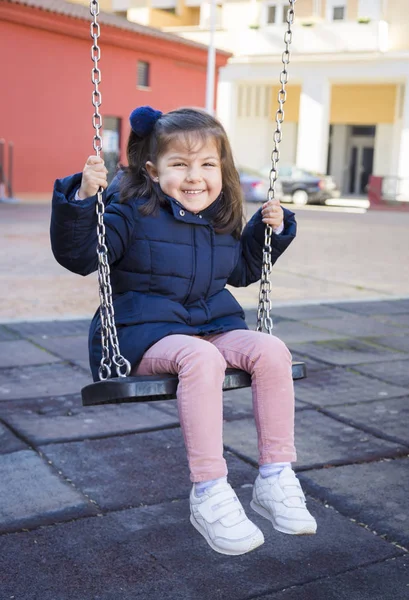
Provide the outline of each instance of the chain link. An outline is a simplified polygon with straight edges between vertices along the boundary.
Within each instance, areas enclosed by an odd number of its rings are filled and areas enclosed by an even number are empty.
[[[100,299],[101,338],[102,356],[99,369],[99,380],[105,380],[111,377],[112,371],[112,362],[115,366],[116,373],[120,377],[125,377],[129,375],[131,368],[130,362],[121,355],[119,345],[115,321],[110,278],[110,268],[108,258],[108,250],[105,237],[106,232],[103,217],[105,208],[102,197],[103,188],[99,188],[97,195],[96,211],[97,215],[97,234],[98,238],[97,245],[99,293]],[[101,81],[101,72],[98,66],[101,54],[98,42],[100,35],[100,26],[97,19],[100,11],[98,0],[90,0],[90,12],[93,18],[90,29],[93,42],[91,50],[91,59],[94,64],[92,71],[92,81],[94,88],[92,95],[92,102],[94,109],[92,120],[94,130],[93,147],[98,158],[102,150],[102,137],[100,133],[102,126],[102,117],[99,111],[102,101],[99,85]],[[110,353],[112,347],[112,360]]]
[[[273,138],[274,140],[274,147],[271,156],[272,167],[270,171],[269,180],[268,200],[274,200],[276,191],[276,183],[278,176],[278,165],[280,158],[280,153],[279,149],[282,138],[282,125],[285,116],[284,107],[287,97],[286,85],[288,82],[288,74],[287,67],[290,61],[290,48],[292,41],[292,26],[294,22],[294,8],[296,0],[289,0],[289,7],[287,13],[287,29],[284,36],[285,49],[282,55],[283,68],[280,74],[280,78],[281,88],[278,93],[278,107],[275,118],[276,126]],[[272,262],[271,258],[272,250],[271,242],[273,230],[270,225],[266,225],[261,279],[260,284],[259,300],[257,316],[257,331],[263,331],[263,327],[270,334],[272,334],[273,322],[270,315],[271,305],[271,279]]]

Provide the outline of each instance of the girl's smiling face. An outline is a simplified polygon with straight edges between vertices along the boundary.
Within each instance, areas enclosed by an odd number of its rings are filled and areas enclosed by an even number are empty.
[[[222,176],[219,152],[215,139],[209,136],[204,141],[193,133],[188,140],[182,136],[178,136],[171,142],[166,150],[159,158],[156,165],[151,162],[146,162],[146,168],[153,181],[158,182],[163,192],[178,201],[188,210],[193,213],[199,213],[212,204],[220,194],[222,189]]]

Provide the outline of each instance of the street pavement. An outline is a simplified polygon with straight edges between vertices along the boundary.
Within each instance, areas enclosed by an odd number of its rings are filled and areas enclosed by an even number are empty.
[[[50,260],[46,228],[47,208],[0,206],[0,232],[4,236],[2,244],[0,327],[0,600],[369,600],[407,600],[409,596],[409,425],[409,289],[405,274],[408,241],[400,239],[407,217],[394,215],[300,212],[302,250],[278,267],[287,281],[300,269],[291,286],[281,285],[280,301],[273,304],[275,333],[287,343],[295,359],[307,364],[308,378],[295,382],[297,462],[293,465],[307,494],[308,506],[319,524],[316,536],[300,537],[281,534],[250,509],[251,488],[257,473],[257,448],[249,388],[226,393],[224,405],[224,440],[230,480],[248,513],[265,534],[265,544],[249,554],[234,558],[214,553],[189,522],[189,476],[175,401],[82,407],[79,390],[90,381],[87,353],[87,331],[95,300],[83,290],[91,281],[64,272]],[[255,297],[250,294],[246,320],[253,329],[256,321]],[[313,295],[306,297],[305,285]]]
[[[409,213],[371,211],[365,212],[352,212],[348,208],[308,206],[296,209],[298,225],[297,238],[272,269],[273,305],[343,300],[364,300],[380,298],[409,297]],[[0,322],[15,320],[62,318],[83,318],[93,314],[99,301],[95,274],[83,277],[70,273],[57,264],[51,253],[49,237],[50,205],[4,205],[0,204],[0,255],[5,259],[0,262]],[[248,287],[232,290],[243,306],[253,309],[257,304],[259,285],[255,284]],[[249,217],[259,205],[248,205]]]

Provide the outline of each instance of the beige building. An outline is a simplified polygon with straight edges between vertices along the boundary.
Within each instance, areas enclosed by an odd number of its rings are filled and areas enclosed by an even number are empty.
[[[409,21],[408,0],[297,0],[288,91],[282,148],[282,161],[313,170],[332,174],[344,193],[358,194],[363,193],[370,174],[403,178],[409,178]],[[234,56],[221,71],[218,92],[217,112],[227,128],[238,164],[259,169],[268,163],[271,151],[284,34],[288,0],[217,0],[215,46],[230,51]],[[210,3],[196,0],[100,0],[101,8],[118,12],[131,20],[173,32],[195,41],[209,43]],[[87,5],[87,0],[74,0]]]

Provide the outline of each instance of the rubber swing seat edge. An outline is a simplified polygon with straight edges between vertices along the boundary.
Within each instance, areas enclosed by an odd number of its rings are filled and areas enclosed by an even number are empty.
[[[84,406],[108,404],[157,401],[175,399],[178,382],[177,376],[170,374],[165,375],[139,376],[108,379],[104,381],[95,382],[86,386],[82,390],[82,402]],[[223,386],[223,391],[251,387],[251,378],[249,374],[237,369],[227,369]],[[306,368],[303,362],[293,362],[292,367],[293,380],[298,380],[306,377]]]

